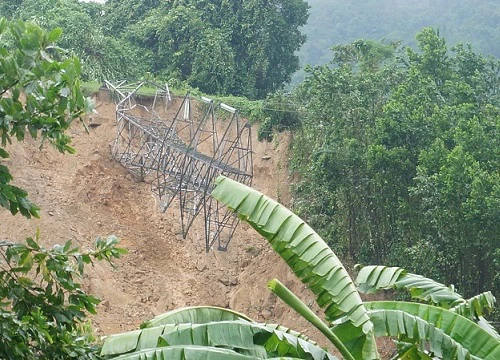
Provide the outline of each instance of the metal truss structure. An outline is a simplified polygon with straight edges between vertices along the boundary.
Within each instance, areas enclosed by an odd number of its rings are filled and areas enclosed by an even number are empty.
[[[180,214],[182,234],[185,239],[195,219],[199,213],[203,212],[205,224],[205,243],[207,252],[216,244],[219,250],[226,250],[238,223],[238,218],[229,210],[221,205],[210,196],[215,180],[220,174],[250,186],[253,176],[251,130],[250,124],[241,122],[237,109],[222,103],[216,104],[213,100],[203,97],[197,100],[189,95],[179,99],[180,105],[176,109],[171,105],[172,101],[168,86],[158,87],[152,100],[139,102],[137,92],[143,84],[105,83],[117,101],[116,109],[117,137],[111,145],[112,156],[137,178],[151,183],[153,193],[160,199],[162,212],[177,204]]]

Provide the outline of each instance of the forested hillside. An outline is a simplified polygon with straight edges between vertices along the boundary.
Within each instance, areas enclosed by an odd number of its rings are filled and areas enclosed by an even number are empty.
[[[83,66],[82,76],[86,80],[155,78],[165,80],[174,85],[186,82],[206,93],[242,95],[252,98],[262,98],[289,82],[293,73],[300,67],[296,53],[306,38],[298,30],[307,21],[307,4],[301,0],[262,1],[258,0],[239,2],[219,0],[209,1],[179,0],[175,1],[144,0],[108,0],[105,4],[85,3],[73,0],[5,0],[0,5],[0,17],[35,21],[46,29],[57,27],[63,28],[63,35],[58,44],[64,48],[73,50],[82,60]]]
[[[359,40],[349,45],[337,46],[333,54],[333,67],[325,65],[308,69],[306,80],[288,97],[289,113],[296,122],[276,116],[274,128],[291,128],[294,133],[291,165],[298,175],[295,184],[295,208],[338,251],[355,262],[397,264],[455,285],[467,294],[493,287],[497,295],[500,289],[500,250],[498,236],[500,232],[500,165],[499,158],[500,100],[498,90],[500,81],[498,60],[485,58],[464,45],[451,50],[444,39],[433,29],[427,28],[417,34],[417,49],[403,51],[399,46]]]
[[[451,46],[458,42],[473,44],[476,51],[486,55],[500,56],[500,9],[496,0],[439,0],[435,1],[427,0],[363,0],[359,1],[345,0],[308,0],[310,7],[310,14],[309,21],[302,31],[307,35],[307,40],[299,53],[301,65],[309,64],[313,65],[324,64],[330,60],[331,54],[329,49],[334,45],[349,43],[357,39],[369,39],[379,41],[401,41],[403,45],[415,47],[416,43],[414,39],[416,33],[425,27],[430,26],[439,29],[440,35],[444,37]],[[295,76],[296,83],[304,77],[301,72]]]

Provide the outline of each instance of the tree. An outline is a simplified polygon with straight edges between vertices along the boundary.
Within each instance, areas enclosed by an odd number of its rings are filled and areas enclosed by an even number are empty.
[[[88,313],[95,314],[100,300],[84,291],[79,281],[83,275],[85,265],[102,260],[109,262],[123,254],[123,250],[116,247],[118,239],[112,236],[105,238],[98,238],[95,244],[95,250],[82,253],[68,241],[64,246],[56,245],[51,250],[40,246],[38,236],[26,239],[26,244],[4,241],[0,241],[0,298],[2,302],[0,308],[0,358],[5,359],[66,359],[71,358],[94,359],[98,356],[99,346],[93,335],[91,325],[87,318]]]
[[[125,252],[116,247],[117,240],[114,236],[97,240],[95,250],[80,253],[69,241],[64,245],[48,250],[40,246],[37,233],[36,237],[27,238],[25,244],[1,240],[0,248],[0,357],[6,359],[45,359],[96,358],[96,348],[86,317],[88,312],[94,313],[99,300],[83,290],[78,280],[83,275],[84,265],[100,260],[109,261],[118,257]],[[91,101],[83,96],[79,86],[80,63],[77,57],[65,57],[53,44],[61,34],[60,28],[47,33],[36,25],[0,18],[0,40],[3,45],[0,49],[0,117],[0,160],[9,157],[5,146],[13,140],[21,141],[27,136],[49,142],[61,152],[75,153],[70,144],[70,137],[65,132],[76,118],[82,122],[82,117],[93,108]],[[20,213],[27,218],[39,216],[38,207],[29,201],[27,192],[11,183],[13,178],[6,165],[0,163],[0,205],[10,210],[13,215]],[[54,60],[63,57],[61,61]]]
[[[301,111],[301,127],[295,132],[292,147],[291,169],[300,175],[300,180],[293,185],[296,198],[294,205],[297,212],[316,228],[320,229],[321,235],[337,248],[339,253],[356,261],[362,260],[369,253],[373,262],[382,261],[392,240],[387,236],[391,231],[389,222],[396,210],[386,205],[388,201],[382,197],[391,193],[379,191],[384,179],[377,180],[385,175],[371,168],[373,146],[377,119],[383,112],[383,108],[394,87],[401,82],[405,75],[396,59],[399,50],[396,44],[378,44],[361,40],[351,44],[334,47],[332,64],[308,69],[309,75],[292,96],[292,101],[298,104]]]
[[[80,61],[74,56],[59,62],[52,59],[51,54],[58,50],[51,45],[61,34],[60,28],[47,33],[34,24],[15,21],[9,22],[0,18],[0,38],[4,46],[1,50],[0,70],[2,74],[0,81],[0,134],[1,138],[0,157],[5,159],[9,156],[4,147],[14,139],[21,141],[28,135],[34,138],[41,137],[43,141],[48,141],[60,151],[74,153],[74,149],[70,145],[70,136],[65,133],[75,119],[82,119],[83,115],[91,110],[91,101],[85,98],[79,88]],[[26,192],[10,184],[12,177],[6,165],[0,165],[0,205],[8,209],[14,214],[20,212],[28,218],[32,216],[38,217],[38,208],[28,200]]]
[[[498,13],[494,10],[496,5],[493,0],[481,1],[458,0],[454,2],[446,1],[435,2],[424,1],[365,0],[359,7],[348,0],[309,0],[310,10],[309,22],[301,29],[307,37],[307,41],[298,53],[301,64],[308,64],[314,66],[328,63],[330,59],[329,49],[333,46],[352,42],[359,39],[378,41],[385,39],[391,41],[401,41],[404,46],[416,47],[415,34],[425,27],[439,28],[441,36],[445,37],[448,44],[463,43],[469,43],[474,44],[476,51],[484,55],[500,56],[500,52],[494,44],[498,43],[499,38],[498,25]],[[294,84],[302,81],[305,74],[301,72],[294,75]]]
[[[450,50],[437,30],[426,28],[416,36],[419,48],[401,52],[396,44],[380,44],[359,40],[351,44],[335,47],[331,64],[308,69],[309,75],[292,96],[302,113],[300,127],[293,135],[292,168],[299,180],[294,186],[294,209],[318,230],[339,253],[355,262],[398,265],[446,283],[454,283],[467,297],[490,288],[497,294],[499,290],[494,284],[497,243],[495,234],[500,231],[498,223],[493,220],[498,214],[498,144],[497,138],[500,103],[497,90],[499,79],[499,61],[476,54],[468,46],[457,46]],[[464,260],[456,267],[456,258]]]
[[[101,81],[108,79],[127,78],[131,79],[140,77],[146,70],[144,62],[138,60],[139,55],[135,48],[124,41],[120,41],[113,35],[107,35],[102,23],[104,5],[95,3],[85,3],[74,0],[67,1],[55,0],[25,0],[17,7],[15,12],[6,15],[25,21],[34,21],[46,30],[60,28],[64,31],[57,41],[57,45],[72,52],[81,59],[82,66],[81,77],[87,81]]]
[[[268,93],[279,89],[289,82],[292,73],[298,69],[298,59],[294,53],[305,40],[299,29],[307,20],[307,4],[301,0],[275,0],[271,1],[251,0],[238,2],[222,0],[208,1],[179,0],[170,2],[164,2],[154,8],[149,6],[140,18],[135,10],[138,5],[133,1],[132,11],[120,6],[118,2],[108,2],[108,12],[104,18],[121,19],[124,29],[123,36],[134,45],[148,51],[155,60],[150,66],[154,75],[162,77],[177,77],[206,92],[223,94],[242,95],[252,98],[264,98]],[[132,25],[122,20],[132,17]]]
[[[482,317],[484,311],[493,307],[495,300],[491,293],[487,292],[470,299],[464,299],[452,289],[434,281],[408,272],[401,268],[390,268],[383,266],[368,266],[360,270],[355,284],[331,249],[308,225],[290,211],[257,191],[224,177],[220,177],[212,194],[215,198],[232,209],[266,239],[296,274],[315,294],[318,305],[325,310],[326,324],[282,284],[276,279],[267,284],[273,292],[325,334],[345,359],[378,359],[378,355],[374,336],[392,336],[397,338],[397,359],[459,358],[496,359],[500,354],[500,336]],[[141,330],[110,336],[105,341],[101,354],[109,358],[130,359],[194,359],[198,358],[241,359],[293,358],[298,359],[335,359],[332,355],[316,347],[314,342],[300,334],[276,325],[260,324],[230,310],[210,307],[181,309],[161,315],[143,325]],[[360,292],[370,292],[390,288],[408,290],[414,299],[424,301],[433,305],[416,302],[390,301],[361,302]]]
[[[411,220],[400,220],[401,237],[396,247],[414,249],[430,241],[437,259],[431,265],[441,281],[456,284],[464,294],[471,295],[492,286],[493,254],[498,246],[490,237],[492,233],[498,233],[499,227],[491,218],[497,215],[491,206],[499,199],[496,189],[500,183],[497,175],[498,165],[496,153],[500,149],[496,136],[499,120],[500,105],[495,88],[499,78],[497,60],[487,59],[462,47],[455,48],[456,56],[450,57],[444,41],[434,29],[424,29],[417,37],[421,52],[408,51],[408,78],[398,86],[379,119],[376,131],[379,137],[380,157],[393,153],[403,154],[405,161],[378,167],[380,171],[392,171],[400,175],[389,180],[387,184],[399,184],[398,199],[398,209]],[[458,258],[462,259],[460,268],[448,268]],[[416,260],[425,264],[426,254],[422,253],[423,258]],[[393,262],[400,257],[396,251]],[[405,267],[413,266],[406,262]],[[488,204],[482,203],[485,198]]]

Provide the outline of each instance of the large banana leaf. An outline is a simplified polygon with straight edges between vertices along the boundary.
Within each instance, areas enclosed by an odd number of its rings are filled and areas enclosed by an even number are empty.
[[[262,360],[263,358],[238,354],[236,352],[226,349],[197,346],[179,346],[175,347],[142,350],[144,351],[123,355],[114,359],[121,360]],[[275,358],[265,358],[268,360],[302,360],[298,358],[286,357],[279,357]]]
[[[187,323],[194,324],[200,324],[212,322],[234,320],[245,320],[253,323],[253,320],[242,314],[228,309],[211,306],[197,306],[195,307],[187,307],[175,310],[159,315],[152,319],[142,324],[141,328],[153,327],[162,325]]]
[[[490,360],[500,359],[500,341],[474,322],[452,311],[431,305],[396,301],[377,301],[365,303],[375,327],[375,333],[379,336],[399,336],[419,342],[424,342],[435,355],[447,359],[465,359],[470,358]]]
[[[318,305],[323,308],[328,322],[345,315],[354,326],[360,329],[356,357],[364,359],[374,359],[378,357],[372,330],[373,326],[357,290],[353,282],[342,264],[333,252],[317,233],[301,219],[289,210],[261,193],[235,181],[221,176],[216,181],[216,187],[212,192],[212,196],[232,209],[245,221],[251,225],[254,229],[268,240],[274,249],[287,263],[299,278],[313,291],[317,298]]]
[[[373,293],[381,289],[388,289],[405,290],[409,291],[413,299],[421,300],[455,312],[477,322],[480,326],[491,334],[500,339],[500,335],[496,331],[493,326],[484,319],[485,310],[492,311],[495,307],[496,299],[490,291],[479,294],[469,299],[464,299],[460,294],[456,293],[453,286],[447,286],[428,278],[419,275],[408,273],[402,268],[397,267],[375,266],[366,266],[360,269],[356,281],[359,291],[363,293]]]
[[[264,358],[274,355],[279,356],[292,356],[302,359],[322,360],[327,359],[334,359],[334,357],[312,343],[283,327],[271,326],[239,320],[232,321],[222,321],[200,324],[170,324],[147,328],[122,334],[113,335],[106,338],[100,354],[111,358],[125,353],[140,352],[149,349],[174,346],[189,346],[193,345],[231,349],[240,354]],[[277,330],[279,328],[286,331]]]
[[[213,347],[201,346],[171,346],[173,347],[168,347],[149,349],[144,350],[116,357],[113,359],[120,360],[260,360],[260,358],[256,357],[239,354],[232,350],[228,349],[222,349]]]
[[[462,296],[454,291],[453,287],[448,287],[431,279],[418,275],[409,273],[402,268],[397,267],[377,266],[366,266],[361,268],[356,279],[356,283],[360,292],[365,293],[373,293],[381,289],[404,289],[410,292],[412,298],[432,303],[447,308],[465,302]]]
[[[163,314],[161,314],[150,320],[145,322],[141,326],[141,328],[155,327],[170,324],[181,324],[185,323],[192,324],[203,324],[212,322],[238,320],[251,322],[254,323],[255,321],[243,314],[229,309],[213,306],[193,306],[173,310]],[[313,344],[317,344],[308,337],[301,333],[277,324],[271,324],[265,323],[264,326],[269,329],[272,329],[287,333],[300,338]]]

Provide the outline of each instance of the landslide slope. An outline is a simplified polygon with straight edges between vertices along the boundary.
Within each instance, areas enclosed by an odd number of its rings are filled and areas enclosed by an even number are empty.
[[[15,177],[15,184],[28,190],[31,199],[42,208],[40,220],[27,220],[19,216],[12,217],[7,210],[0,209],[0,238],[18,241],[32,235],[39,229],[42,243],[48,246],[69,240],[83,248],[89,248],[97,236],[116,235],[130,252],[117,262],[117,270],[100,264],[88,269],[84,282],[85,288],[103,300],[93,320],[96,334],[103,335],[134,329],[143,321],[168,310],[189,305],[214,305],[231,308],[244,313],[256,320],[277,323],[308,333],[318,340],[317,332],[307,331],[308,326],[271,294],[266,287],[267,281],[274,277],[278,278],[302,297],[305,302],[312,302],[313,296],[307,292],[270,248],[267,242],[245,224],[240,224],[227,252],[205,252],[201,215],[194,225],[187,239],[182,239],[177,211],[161,213],[148,183],[139,182],[110,157],[109,145],[116,135],[115,105],[102,97],[96,99],[98,115],[94,116],[89,135],[79,123],[70,129],[77,155],[63,155],[48,146],[39,149],[39,142],[31,140],[10,147],[11,158],[6,162]],[[288,138],[285,134],[273,143],[259,143],[253,130],[254,168],[254,188],[289,205],[288,182],[286,167]]]

